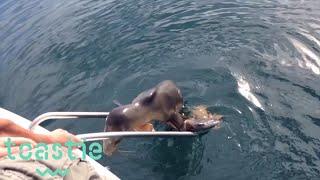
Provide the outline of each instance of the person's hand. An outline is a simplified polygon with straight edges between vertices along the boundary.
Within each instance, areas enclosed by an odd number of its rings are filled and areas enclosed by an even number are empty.
[[[8,141],[8,138],[10,138],[11,143],[12,145],[11,149],[11,153],[15,153],[19,152],[19,146],[22,144],[27,143],[31,145],[33,148],[36,144],[36,142],[30,139],[22,137],[5,137],[0,137],[0,157],[6,156],[8,154],[8,150],[5,144],[6,141]]]
[[[81,142],[81,140],[74,135],[64,130],[60,129],[57,129],[49,133],[49,135],[52,141],[52,143],[61,143],[59,144],[63,145],[67,142],[69,141],[76,142]]]

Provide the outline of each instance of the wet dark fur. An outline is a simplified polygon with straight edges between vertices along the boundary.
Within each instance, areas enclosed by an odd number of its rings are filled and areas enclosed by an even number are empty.
[[[168,124],[174,128],[178,130],[183,130],[183,121],[184,121],[179,113],[182,107],[183,101],[180,90],[178,88],[172,81],[167,80],[160,83],[155,87],[141,93],[133,100],[131,104],[124,105],[116,108],[111,111],[106,121],[105,131],[122,131],[145,130],[153,130],[152,125],[148,123],[153,120],[157,120]],[[105,153],[110,155],[115,149],[114,146],[121,140],[116,138],[112,138],[104,141],[104,145]],[[146,126],[147,123],[149,126]]]

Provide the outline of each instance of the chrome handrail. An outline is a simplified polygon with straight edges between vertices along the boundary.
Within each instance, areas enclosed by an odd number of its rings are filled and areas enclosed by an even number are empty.
[[[45,121],[55,119],[67,119],[86,118],[103,118],[105,119],[109,114],[109,112],[49,112],[40,115],[34,119],[31,123],[29,127],[30,131],[31,130],[35,129],[33,128]]]
[[[198,134],[193,132],[185,131],[152,131],[148,132],[144,131],[122,131],[120,132],[107,132],[93,133],[81,134],[77,135],[77,137],[84,141],[93,141],[107,139],[113,137],[180,137],[193,136],[197,136]]]
[[[194,136],[198,135],[198,133],[186,131],[154,131],[150,132],[140,131],[124,131],[120,132],[104,132],[94,133],[80,134],[76,136],[85,141],[91,141],[107,139],[111,137],[160,137],[187,136]],[[67,119],[88,118],[102,118],[106,119],[109,114],[109,112],[50,112],[37,116],[31,123],[29,127],[30,130],[32,130],[43,122],[48,120],[57,119]]]

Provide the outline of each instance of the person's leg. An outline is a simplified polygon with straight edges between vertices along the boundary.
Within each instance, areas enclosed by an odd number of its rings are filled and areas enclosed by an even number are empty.
[[[48,160],[36,160],[40,158],[35,158],[36,149],[31,150],[32,157],[26,160],[21,159],[19,154],[13,154],[16,159],[12,160],[7,157],[0,159],[0,179],[19,179],[23,180],[34,179],[44,180],[53,179],[76,180],[103,180],[107,177],[101,177],[88,162],[77,157],[76,159],[70,160],[68,156],[67,148],[62,147],[61,149],[63,154],[60,159],[52,159],[52,154],[57,155],[57,152],[53,152],[52,145],[48,145]],[[67,173],[63,174],[58,173],[53,176],[48,173],[43,173],[47,171],[56,172],[58,171]],[[24,152],[25,156],[28,152]],[[43,153],[40,154],[43,155]]]

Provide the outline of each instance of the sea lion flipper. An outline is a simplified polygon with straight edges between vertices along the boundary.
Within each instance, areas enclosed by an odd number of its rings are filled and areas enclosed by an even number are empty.
[[[184,121],[182,117],[179,113],[173,113],[170,117],[168,121],[166,123],[172,127],[177,130],[184,130]]]
[[[138,127],[134,128],[135,131],[155,131],[152,124],[151,123],[148,123],[144,124]]]
[[[145,124],[140,128],[144,131],[155,131],[153,125],[151,123],[147,123]]]

